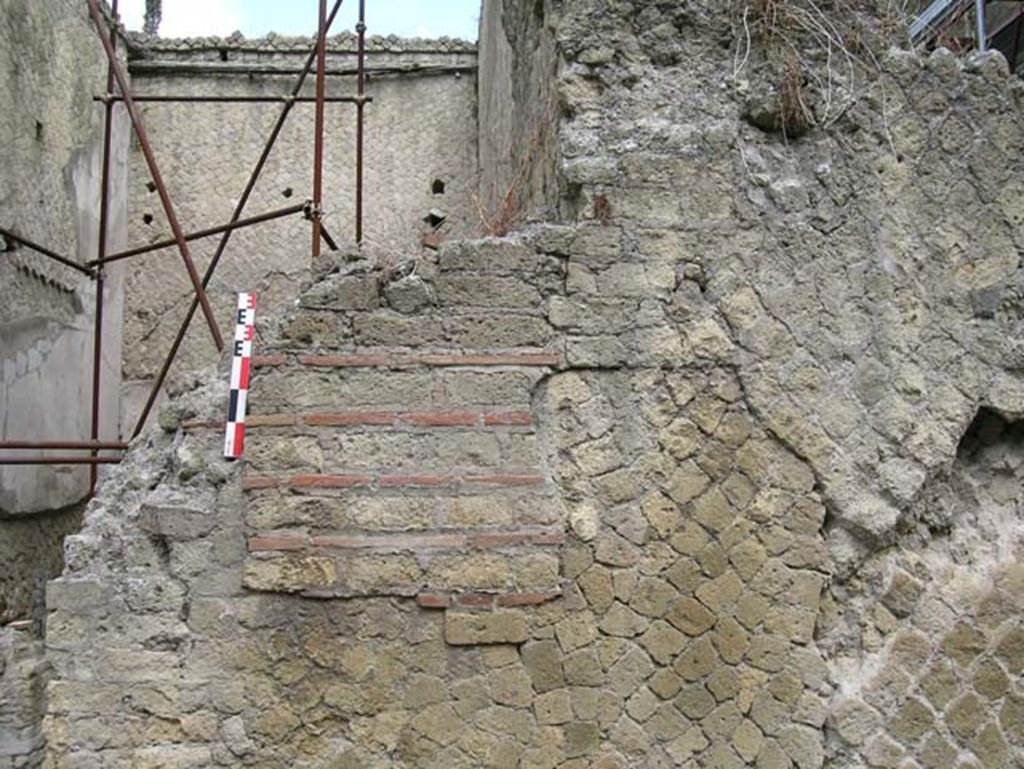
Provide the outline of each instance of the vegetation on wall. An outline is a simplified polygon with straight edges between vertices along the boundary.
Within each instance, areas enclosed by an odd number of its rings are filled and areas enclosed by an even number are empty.
[[[735,46],[733,76],[738,83],[751,78],[746,115],[749,121],[767,131],[781,133],[788,138],[800,137],[813,127],[827,127],[839,120],[856,100],[863,84],[880,72],[879,55],[890,45],[904,40],[911,13],[904,0],[890,0],[881,5],[853,0],[737,0],[732,11]]]

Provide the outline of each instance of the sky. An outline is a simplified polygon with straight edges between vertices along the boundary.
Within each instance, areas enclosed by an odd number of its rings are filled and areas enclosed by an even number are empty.
[[[226,36],[239,29],[246,37],[260,37],[271,31],[284,35],[315,35],[318,12],[318,0],[163,0],[163,15],[160,32],[163,37]],[[476,40],[481,0],[366,0],[367,27],[370,34],[428,37],[448,36]],[[145,0],[120,0],[121,18],[129,29],[138,30],[142,27]],[[332,26],[332,32],[355,29],[358,0],[344,0],[338,18]]]

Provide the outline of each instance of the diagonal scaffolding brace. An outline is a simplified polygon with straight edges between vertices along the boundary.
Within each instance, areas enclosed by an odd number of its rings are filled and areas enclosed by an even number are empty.
[[[323,35],[318,35],[317,43],[307,57],[305,64],[290,94],[293,98],[285,102],[236,206],[230,221],[237,222],[241,217],[280,134],[283,129],[315,61],[321,48],[321,40],[326,41],[326,35],[341,8],[343,0],[335,0],[334,5],[324,24]],[[194,299],[179,329],[168,355],[150,390],[149,395],[133,431],[132,438],[137,437],[145,426],[198,307],[198,299]],[[231,239],[232,231],[228,230],[223,236],[211,260],[203,279],[203,287],[208,285]],[[363,67],[362,57],[359,66]]]
[[[235,230],[301,212],[313,223],[312,255],[319,255],[322,241],[335,251],[339,247],[321,222],[325,119],[324,106],[328,103],[351,103],[356,106],[355,241],[361,245],[363,224],[364,109],[373,99],[366,94],[365,39],[365,0],[359,0],[358,18],[357,85],[356,96],[329,96],[325,95],[327,35],[344,1],[335,0],[329,15],[326,11],[327,0],[319,0],[318,38],[289,95],[280,97],[218,96],[200,97],[133,94],[128,87],[127,76],[117,56],[118,0],[112,0],[112,18],[106,23],[97,0],[85,0],[108,61],[106,93],[95,99],[104,105],[104,129],[97,256],[83,265],[7,229],[0,229],[11,251],[18,243],[97,281],[93,353],[91,440],[81,441],[51,440],[2,440],[0,449],[87,451],[87,456],[0,456],[0,465],[88,465],[91,469],[90,494],[95,492],[98,465],[118,463],[121,457],[99,455],[101,451],[123,452],[129,445],[125,442],[100,440],[100,402],[105,264],[177,245],[194,290],[192,301],[158,375],[131,437],[138,437],[146,423],[195,314],[201,307],[218,351],[225,346],[206,291]],[[162,176],[137,105],[143,102],[174,102],[179,101],[223,103],[281,102],[283,107],[228,223],[185,234]],[[113,109],[123,102],[171,229],[172,238],[108,254],[108,236]],[[316,103],[317,114],[314,141],[314,200],[244,218],[244,212],[262,172],[295,103]],[[217,234],[223,235],[201,281],[187,242]],[[305,97],[299,95],[316,62],[316,97]]]
[[[107,56],[112,73],[123,98],[125,105],[165,213],[207,322],[217,350],[223,351],[224,341],[197,270],[155,157],[140,113],[131,95],[126,76],[117,57],[111,36],[106,29],[97,0],[87,0],[100,39]]]

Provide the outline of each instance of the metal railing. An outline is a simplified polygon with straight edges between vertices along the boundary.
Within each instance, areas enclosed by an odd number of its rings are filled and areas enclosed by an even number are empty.
[[[96,257],[83,264],[16,233],[13,229],[0,227],[0,234],[11,244],[19,244],[94,280],[96,291],[93,337],[91,427],[89,440],[0,440],[0,451],[57,450],[88,453],[70,456],[0,456],[0,465],[90,465],[90,494],[95,490],[98,465],[118,462],[128,443],[122,440],[108,441],[100,440],[101,362],[102,357],[105,265],[172,246],[178,249],[194,292],[192,303],[181,324],[130,436],[135,439],[145,426],[197,310],[201,309],[218,352],[225,346],[206,291],[232,236],[236,230],[299,213],[312,223],[312,258],[320,256],[322,242],[335,251],[338,247],[322,223],[324,142],[326,126],[325,105],[332,102],[350,103],[356,106],[355,209],[354,235],[357,245],[363,240],[363,185],[365,105],[373,100],[366,93],[366,0],[358,0],[356,95],[327,97],[326,92],[327,34],[345,0],[335,0],[329,14],[326,0],[319,0],[317,40],[289,95],[282,96],[181,96],[161,94],[136,94],[130,90],[127,75],[117,53],[118,0],[112,0],[112,15],[105,19],[97,0],[85,0],[108,62],[106,92],[95,99],[104,105],[99,227]],[[178,218],[137,105],[145,103],[280,103],[282,108],[228,223],[186,234]],[[165,240],[108,254],[107,240],[110,217],[110,182],[113,109],[123,103],[173,235]],[[314,152],[314,182],[310,201],[244,218],[243,213],[292,109],[299,103],[315,103]],[[200,277],[188,245],[193,240],[222,235],[205,273]],[[299,96],[315,62],[316,97]],[[100,454],[113,451],[119,455]]]

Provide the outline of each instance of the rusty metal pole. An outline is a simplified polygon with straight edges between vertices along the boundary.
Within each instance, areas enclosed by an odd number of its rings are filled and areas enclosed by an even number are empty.
[[[190,103],[213,104],[225,103],[230,104],[238,103],[249,104],[284,103],[291,101],[298,103],[315,103],[316,97],[303,97],[286,95],[278,96],[218,95],[181,95],[159,94],[131,94],[136,103]],[[324,103],[356,103],[357,97],[351,96],[327,96]],[[124,100],[119,96],[95,96],[93,101],[105,101],[110,100],[117,102]]]
[[[89,268],[55,252],[50,249],[31,240],[21,236],[6,228],[0,227],[0,234],[5,238],[12,243],[17,243],[25,246],[28,248],[89,277],[94,277],[94,272]]]
[[[0,441],[0,450],[12,449],[17,450],[39,450],[54,449],[77,450],[102,449],[111,450],[126,450],[129,444],[119,441],[39,441],[11,440],[9,441]]]
[[[200,302],[218,352],[224,349],[224,342],[212,309],[186,242],[172,202],[163,180],[138,109],[130,93],[125,75],[122,71],[110,38],[105,29],[97,0],[87,0],[92,16],[125,105],[133,126],[153,181],[157,189],[165,213],[176,240],[195,292]]]
[[[309,210],[310,202],[305,202],[242,219],[238,219],[229,223],[199,230],[185,235],[187,241],[199,240],[218,234],[255,225]],[[87,263],[91,266],[105,264],[136,256],[143,255],[175,245],[177,240],[171,238],[113,253],[101,259],[92,260]]]
[[[59,456],[43,457],[8,457],[0,456],[0,465],[89,465],[94,466],[100,464],[116,464],[121,461],[121,457],[90,456],[82,457]]]
[[[316,106],[314,136],[313,196],[314,206],[312,228],[312,258],[317,259],[321,253],[321,222],[323,191],[323,158],[324,142],[326,58],[326,21],[327,11],[326,0],[319,0],[319,10],[316,90]]]
[[[355,238],[357,245],[361,245],[363,237],[363,179],[364,157],[364,118],[365,96],[365,35],[366,31],[365,14],[365,0],[359,0],[359,19],[357,25],[358,41],[356,123],[356,179],[355,202]]]
[[[93,350],[92,406],[90,439],[95,442],[99,440],[102,376],[102,341],[105,277],[102,262],[96,268],[96,289]],[[109,213],[109,196],[113,111],[114,103],[108,100],[104,106],[104,134],[102,151],[97,255],[100,261],[106,256]],[[98,465],[93,463],[90,467],[90,495],[94,494],[98,478]],[[112,64],[108,63],[106,92],[110,94],[114,92],[115,79]],[[111,8],[113,24],[117,25],[119,0],[113,0]],[[111,48],[116,52],[117,36],[111,33]],[[97,457],[99,451],[93,450],[90,456]]]
[[[146,403],[132,433],[133,438],[140,434],[149,416],[197,309],[199,303],[197,298],[193,298],[190,308],[179,328],[177,335],[152,387]],[[291,100],[286,102],[254,168],[232,216],[233,223],[240,218],[295,102]],[[203,278],[203,286],[208,285],[231,238],[232,230],[224,234],[214,254]],[[318,44],[311,51],[291,93],[293,97],[298,96],[312,67],[319,49]],[[326,25],[329,29],[341,7],[343,0],[336,0]]]

